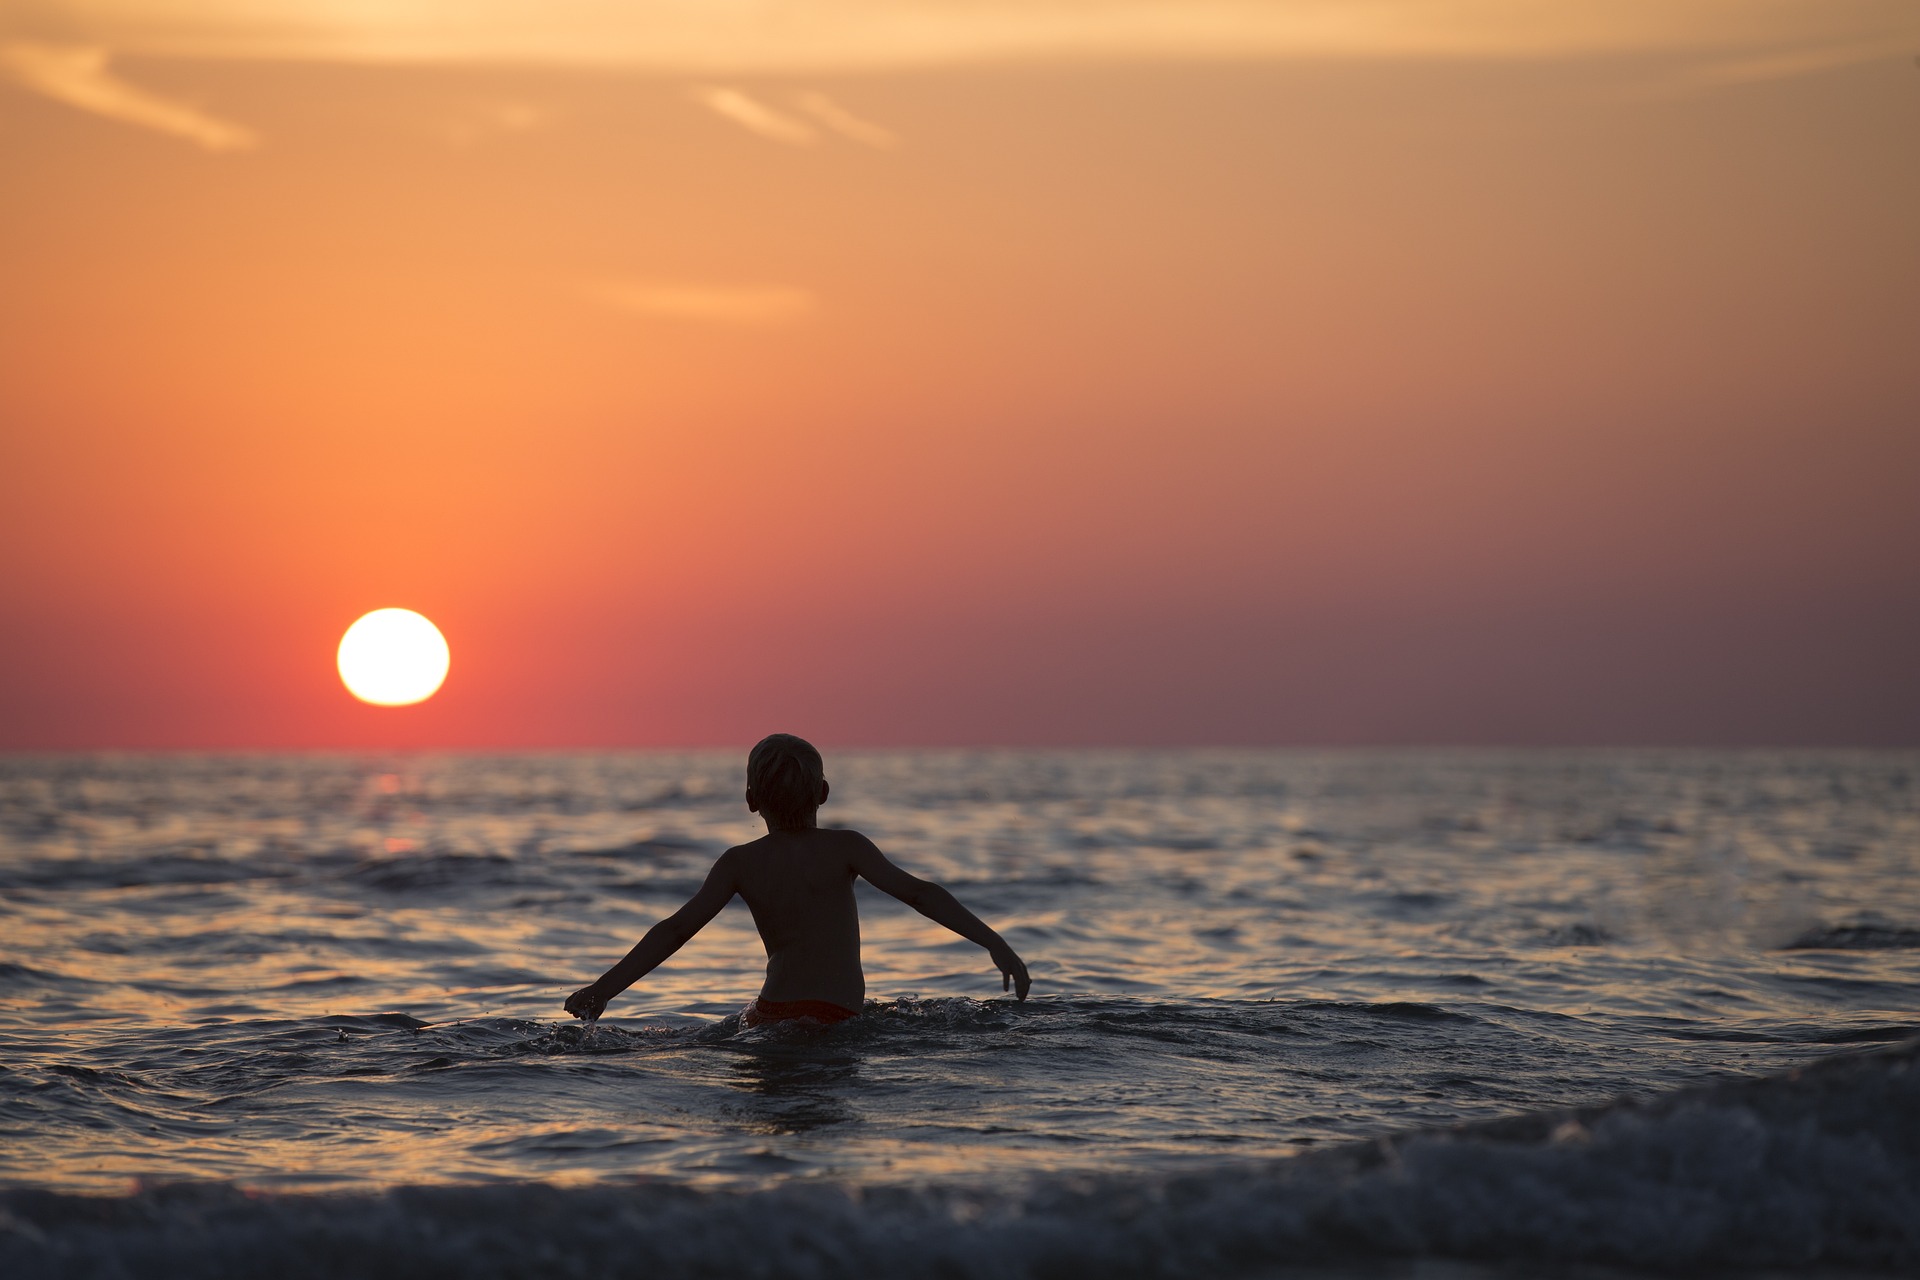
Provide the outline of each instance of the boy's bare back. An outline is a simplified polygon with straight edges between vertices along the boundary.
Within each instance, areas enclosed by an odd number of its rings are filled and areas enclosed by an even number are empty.
[[[681,909],[653,927],[631,952],[598,980],[568,997],[567,1012],[595,1019],[609,1000],[682,947],[738,893],[750,907],[767,954],[766,977],[756,1007],[824,1003],[849,1016],[859,1011],[865,998],[859,925],[853,885],[857,875],[940,924],[986,948],[1009,988],[1023,1001],[1031,984],[1024,964],[1003,939],[939,885],[910,875],[887,859],[871,841],[856,831],[818,828],[813,817],[829,793],[816,751],[802,740],[775,734],[756,747],[749,768],[748,807],[766,815],[768,835],[722,853],[700,889]]]
[[[921,884],[885,859],[871,841],[854,831],[815,828],[802,831],[774,831],[752,843],[729,850],[716,865],[713,875],[723,882],[714,887],[738,894],[750,908],[767,954],[767,970],[760,997],[770,1001],[824,1000],[857,1011],[865,1000],[859,922],[853,887],[857,874],[895,882],[889,890],[898,896]]]

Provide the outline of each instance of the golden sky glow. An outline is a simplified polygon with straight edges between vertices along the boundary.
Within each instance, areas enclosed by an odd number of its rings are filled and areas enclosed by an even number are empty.
[[[28,0],[15,4],[10,25],[25,35],[101,43],[131,52],[186,56],[584,64],[662,71],[841,72],[1016,59],[1378,57],[1545,57],[1606,53],[1728,54],[1853,47],[1893,53],[1909,43],[1920,20],[1903,0],[1398,0],[808,0],[572,0],[563,6],[526,0]]]
[[[836,741],[1888,741],[1920,723],[1911,581],[1920,571],[1920,383],[1910,352],[1920,321],[1920,16],[1909,3],[779,4],[128,4],[9,5],[0,24],[0,646],[0,745],[737,742],[778,723]],[[406,600],[461,638],[459,685],[397,717],[352,704],[328,670],[341,622],[378,599]]]

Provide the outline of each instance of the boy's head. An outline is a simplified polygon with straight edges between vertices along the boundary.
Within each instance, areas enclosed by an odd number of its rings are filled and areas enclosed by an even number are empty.
[[[822,758],[813,746],[797,736],[777,733],[764,738],[751,751],[748,762],[746,799],[750,810],[762,813],[776,828],[795,828],[811,826],[816,812],[828,793]]]

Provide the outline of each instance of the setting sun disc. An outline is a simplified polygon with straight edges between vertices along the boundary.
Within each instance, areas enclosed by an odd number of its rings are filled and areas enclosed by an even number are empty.
[[[352,624],[341,639],[337,654],[338,672],[347,689],[359,700],[378,706],[405,706],[426,700],[441,687],[450,666],[450,651],[446,640],[435,625],[419,613],[401,608],[384,608],[367,613]]]

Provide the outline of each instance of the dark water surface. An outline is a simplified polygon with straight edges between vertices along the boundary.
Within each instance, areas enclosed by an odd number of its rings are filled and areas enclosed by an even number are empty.
[[[851,1215],[927,1239],[955,1221],[1004,1220],[995,1274],[1038,1274],[1047,1230],[1072,1234],[1132,1196],[1131,1230],[1200,1231],[1174,1207],[1260,1193],[1271,1256],[1246,1243],[1210,1273],[1361,1254],[1538,1256],[1612,1265],[1678,1265],[1717,1236],[1636,1225],[1629,1209],[1555,1247],[1490,1246],[1509,1207],[1537,1195],[1536,1225],[1581,1205],[1595,1176],[1655,1217],[1686,1201],[1673,1176],[1750,1178],[1772,1236],[1728,1225],[1726,1240],[1773,1240],[1754,1265],[1920,1263],[1920,1234],[1834,1224],[1844,1204],[1920,1214],[1897,1135],[1920,1135],[1920,1109],[1902,1056],[1872,1058],[1828,1098],[1782,1080],[1758,1109],[1733,1081],[1904,1038],[1920,1027],[1920,754],[929,752],[831,758],[828,823],[864,829],[909,870],[941,880],[1004,933],[1033,966],[1034,1000],[1014,1005],[980,950],[863,890],[869,1011],[837,1029],[739,1028],[734,1014],[758,987],[761,954],[738,902],[587,1035],[557,1005],[690,894],[719,850],[752,836],[736,754],[349,758],[324,756],[12,758],[0,762],[0,1185],[17,1189],[0,1215],[0,1262],[85,1271],[49,1191],[117,1195],[187,1179],[220,1184],[100,1202],[149,1225],[220,1219],[220,1197],[252,1189],[351,1194],[232,1203],[325,1223],[331,1204],[494,1222],[505,1194],[524,1216],[597,1220],[647,1187],[645,1231],[703,1240],[744,1214]],[[1707,1087],[1697,1129],[1631,1107],[1580,1130],[1441,1144],[1455,1159],[1395,1157],[1405,1240],[1376,1224],[1336,1248],[1299,1224],[1328,1187],[1373,1185],[1341,1144],[1432,1129]],[[1451,1244],[1407,1206],[1472,1183],[1486,1201],[1451,1207]],[[1124,1256],[1144,1274],[1183,1274],[1192,1243],[1161,1258],[1138,1241]],[[1884,1132],[1864,1132],[1833,1097],[1879,1096]],[[496,1240],[472,1274],[539,1269]],[[1553,1160],[1579,1157],[1586,1192],[1551,1191]],[[861,1267],[912,1271],[884,1249]]]

